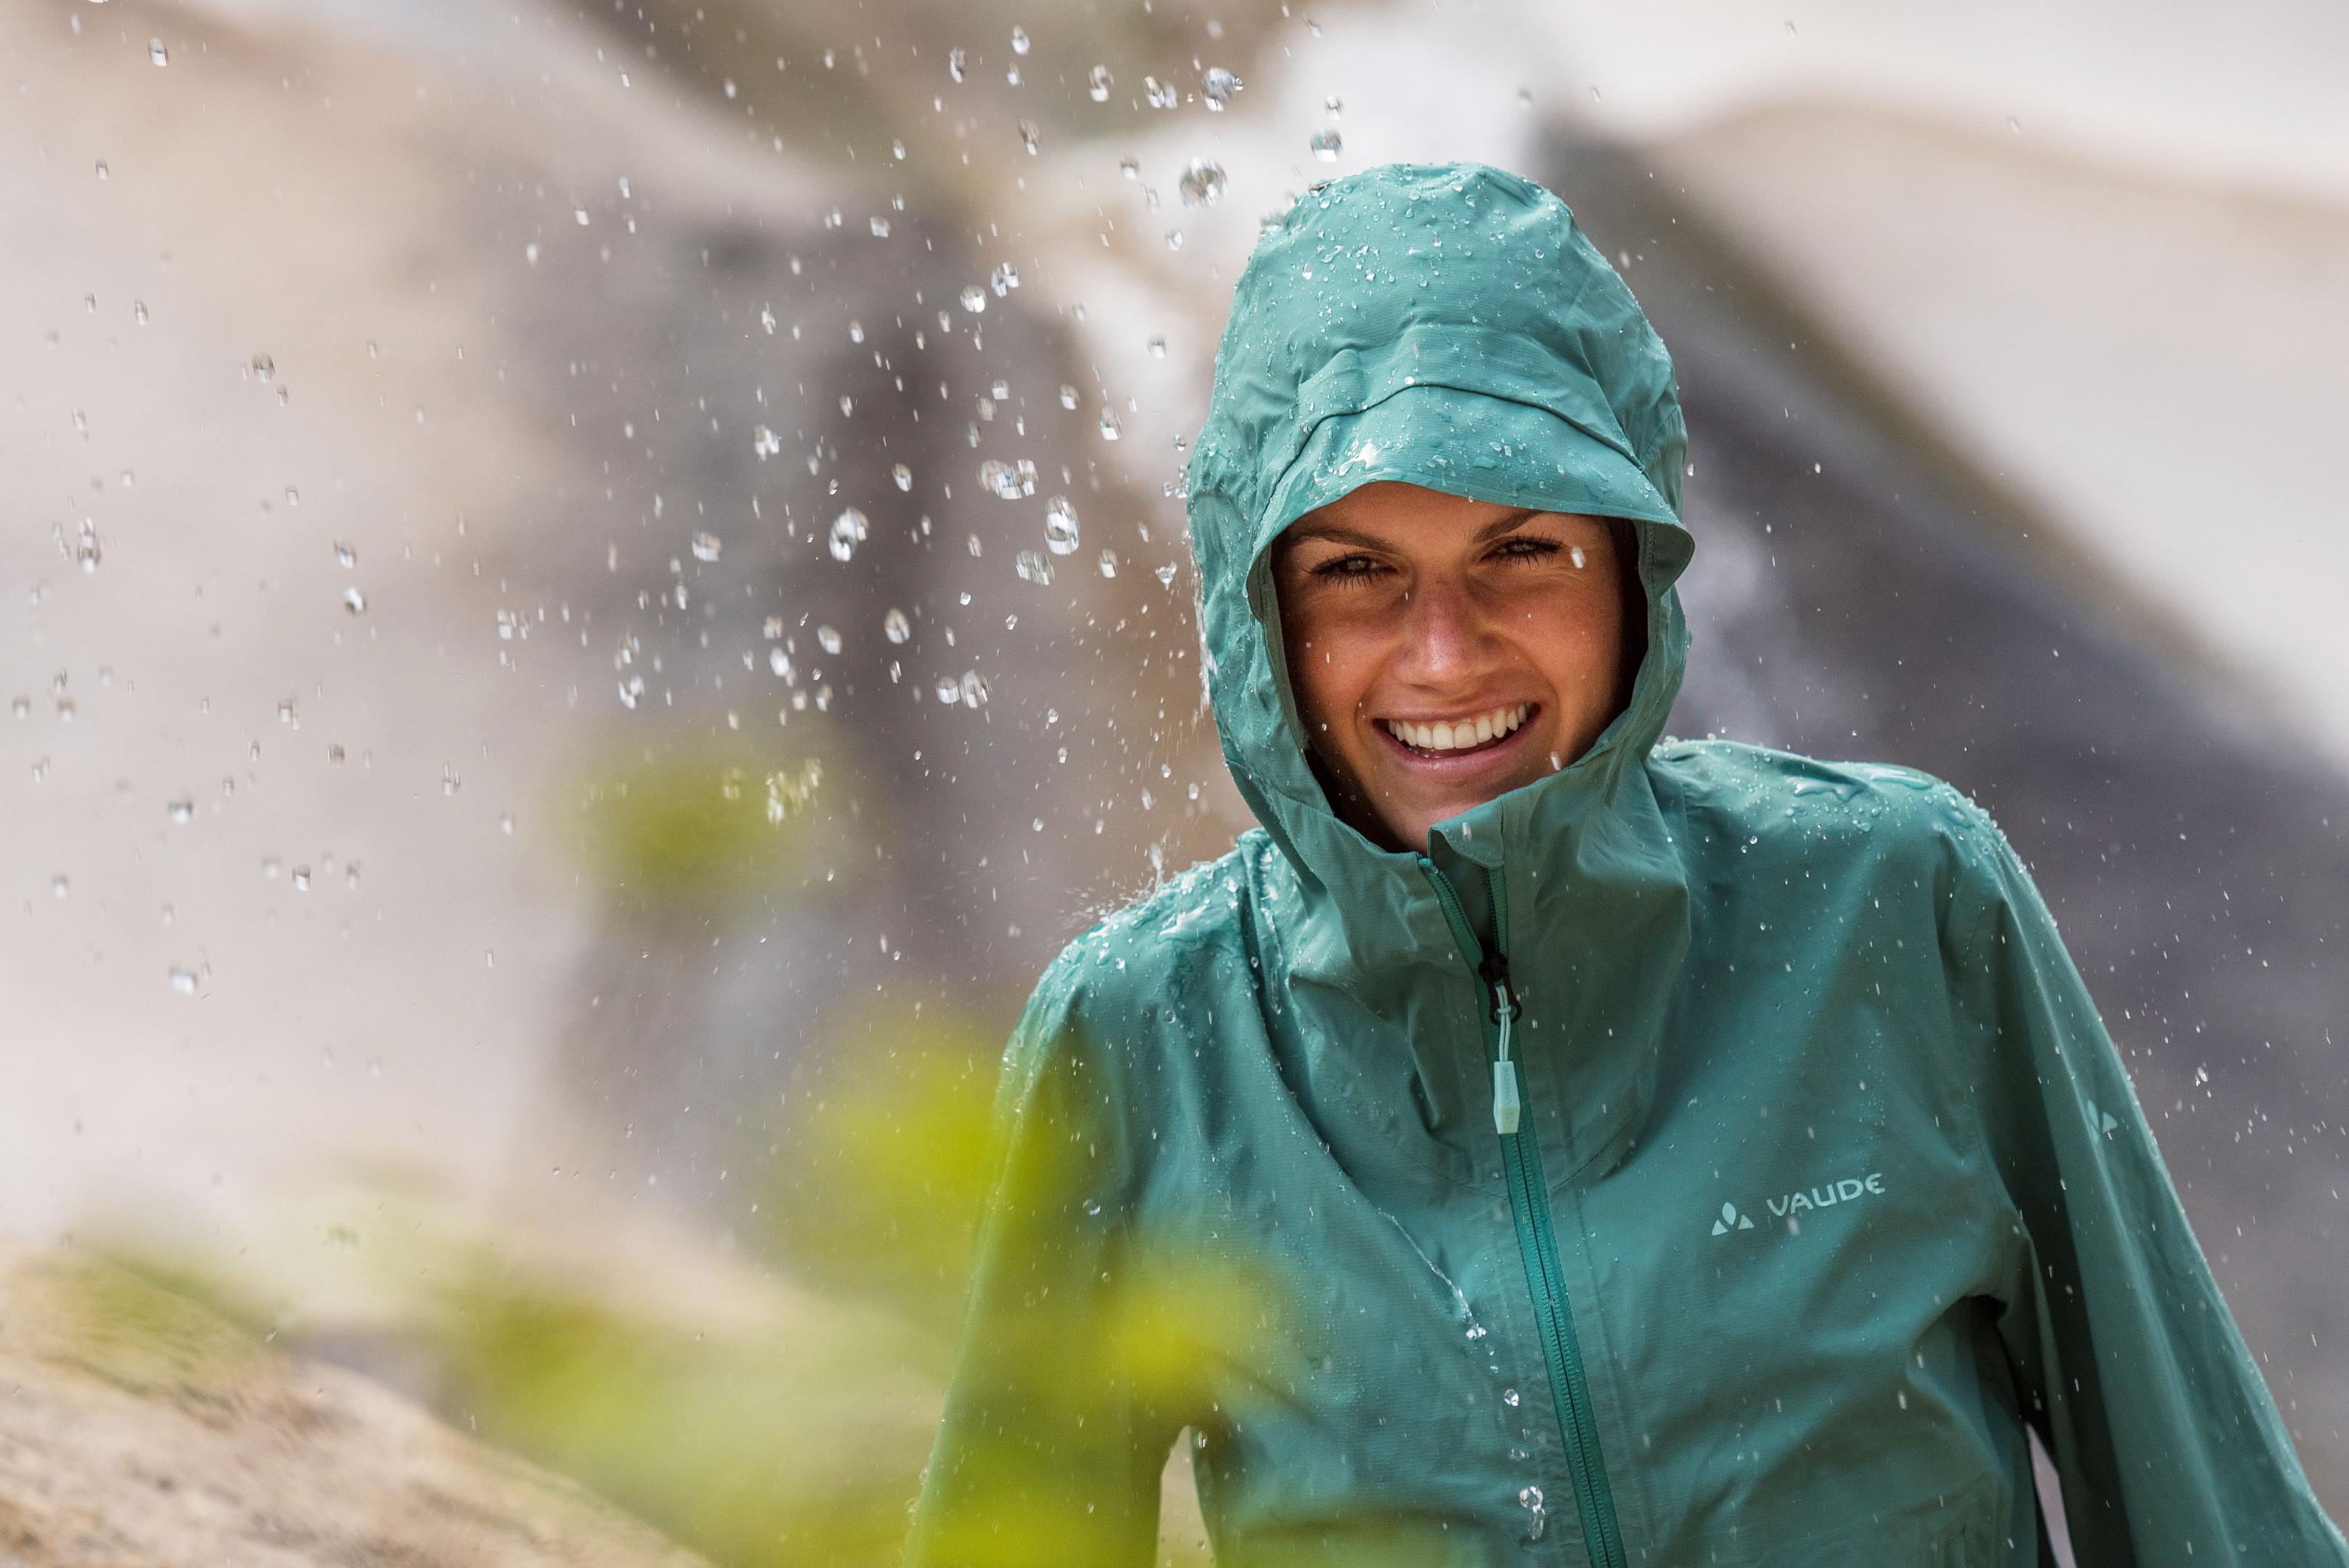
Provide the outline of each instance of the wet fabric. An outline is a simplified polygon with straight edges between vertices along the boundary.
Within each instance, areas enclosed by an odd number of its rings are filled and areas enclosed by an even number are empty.
[[[1948,784],[1910,770],[1661,737],[1690,640],[1673,585],[1693,550],[1678,512],[1686,439],[1669,358],[1630,293],[1555,196],[1490,168],[1389,167],[1314,189],[1260,244],[1240,280],[1189,483],[1207,680],[1228,766],[1262,826],[1071,944],[1038,984],[1009,1045],[998,1096],[990,1201],[962,1348],[908,1554],[916,1564],[1151,1562],[1164,1458],[1182,1429],[1219,1563],[1999,1565],[2046,1562],[2024,1428],[2053,1454],[2080,1563],[2347,1563],[2189,1230],[2121,1062],[2028,874],[1989,816]],[[1334,815],[1307,762],[1281,655],[1267,548],[1304,511],[1385,478],[1499,504],[1632,519],[1649,633],[1629,707],[1572,765],[1436,826],[1442,857],[1381,850]],[[1496,1132],[1493,1063],[1505,1009],[1524,1104],[1517,1134]],[[1459,905],[1460,882],[1481,876],[1508,983]]]

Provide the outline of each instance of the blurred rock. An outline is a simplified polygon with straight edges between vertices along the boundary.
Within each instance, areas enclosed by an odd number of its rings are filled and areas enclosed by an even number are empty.
[[[150,1568],[240,1563],[253,1568],[370,1563],[492,1564],[515,1568],[691,1568],[704,1562],[569,1482],[452,1431],[405,1400],[347,1371],[284,1355],[198,1303],[110,1262],[16,1248],[0,1254],[0,1556],[25,1568],[84,1568],[133,1563]]]

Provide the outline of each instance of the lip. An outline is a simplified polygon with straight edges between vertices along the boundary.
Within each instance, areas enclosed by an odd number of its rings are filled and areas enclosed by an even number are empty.
[[[1537,720],[1544,716],[1545,705],[1537,701],[1527,701],[1527,716],[1515,730],[1482,746],[1468,749],[1435,752],[1411,746],[1395,736],[1383,720],[1371,722],[1369,727],[1394,759],[1418,774],[1434,778],[1451,778],[1475,774],[1496,762],[1512,760],[1516,752],[1530,742]],[[1506,703],[1495,703],[1493,707],[1510,706]]]

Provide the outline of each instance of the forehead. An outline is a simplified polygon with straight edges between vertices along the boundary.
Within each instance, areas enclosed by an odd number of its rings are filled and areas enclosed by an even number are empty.
[[[1400,482],[1374,482],[1300,516],[1285,530],[1275,550],[1314,538],[1352,543],[1371,542],[1400,550],[1460,544],[1506,532],[1536,519],[1546,528],[1604,534],[1605,520],[1574,514],[1545,513],[1455,495]]]

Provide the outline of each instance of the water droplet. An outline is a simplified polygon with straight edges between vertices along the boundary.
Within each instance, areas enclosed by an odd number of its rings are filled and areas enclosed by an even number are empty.
[[[901,462],[894,465],[892,471],[892,476],[898,489],[902,492],[909,492],[913,483],[913,474],[909,466]]]
[[[1521,1403],[1521,1396],[1516,1388],[1506,1388],[1502,1395],[1502,1402],[1508,1407],[1517,1407]]]
[[[1056,495],[1048,500],[1046,511],[1046,532],[1048,546],[1053,554],[1065,556],[1075,552],[1079,543],[1079,517],[1068,497]]]
[[[107,180],[109,176],[109,165],[106,160],[100,159],[96,161],[95,168],[96,178],[101,181]]]
[[[788,682],[795,677],[795,668],[793,662],[786,649],[779,646],[771,649],[769,652],[769,663],[771,673]]]
[[[1114,441],[1120,439],[1122,431],[1122,423],[1113,410],[1104,406],[1100,413],[1099,429],[1102,439],[1107,441]]]
[[[1059,398],[1061,407],[1065,410],[1072,410],[1077,407],[1078,400],[1077,389],[1073,385],[1063,383],[1059,387]]]
[[[1154,77],[1145,76],[1144,83],[1148,104],[1154,109],[1174,109],[1180,104],[1180,89],[1171,81],[1163,83]]]
[[[1188,164],[1178,183],[1178,192],[1185,205],[1195,207],[1212,207],[1221,201],[1226,187],[1226,173],[1220,164],[1210,159],[1194,159]]]
[[[577,226],[589,226],[592,219],[586,209],[582,205],[574,205],[574,220]]]
[[[827,655],[837,655],[842,651],[843,640],[840,633],[830,625],[819,626],[816,633],[818,643]]]
[[[1113,76],[1105,65],[1095,65],[1087,76],[1089,95],[1094,102],[1106,102],[1113,83]]]
[[[1100,554],[1098,564],[1101,574],[1104,578],[1113,578],[1117,576],[1118,559],[1113,550],[1104,549]]]
[[[958,680],[952,674],[938,677],[935,683],[935,691],[940,703],[950,705],[957,703],[960,699],[960,689]]]
[[[990,274],[989,284],[998,297],[1005,296],[1010,290],[1018,288],[1020,284],[1020,275],[1016,267],[1007,264],[995,267]],[[999,391],[998,398],[1009,395]]]
[[[1139,161],[1135,158],[1129,156],[1121,159],[1119,167],[1122,176],[1130,181],[1140,181],[1140,169]]]
[[[771,428],[761,424],[754,428],[754,451],[762,461],[780,453],[781,447],[780,438]]]
[[[193,995],[197,991],[198,978],[194,972],[181,968],[173,967],[168,970],[168,981],[172,991],[182,995]]]
[[[1587,556],[1582,546],[1577,545],[1570,546],[1569,556],[1572,566],[1578,570],[1587,566]]]
[[[156,67],[160,67],[167,66],[169,62],[168,49],[160,38],[150,38],[150,61]]]
[[[257,379],[265,383],[273,380],[274,374],[274,358],[265,352],[254,355],[250,362],[251,373]]]
[[[958,84],[966,79],[967,68],[967,56],[964,48],[955,47],[948,51],[947,63],[950,78]]]
[[[869,529],[868,518],[861,510],[852,506],[840,513],[831,526],[829,536],[829,551],[835,560],[844,562],[850,560],[858,546],[867,536]]]
[[[1222,67],[1208,67],[1203,74],[1202,85],[1206,109],[1212,112],[1222,110],[1242,88],[1243,82],[1233,71]]]
[[[1342,137],[1335,126],[1319,130],[1309,139],[1309,146],[1316,160],[1326,162],[1335,162],[1342,151]]]
[[[53,877],[51,887],[53,898],[58,900],[65,900],[69,895],[69,880],[65,875],[57,875]]]
[[[1026,56],[1031,49],[1031,40],[1022,26],[1014,26],[1011,34],[1011,45],[1016,55]]]
[[[882,215],[873,215],[869,221],[869,229],[873,237],[881,238],[887,238],[891,232],[890,221]]]
[[[1333,119],[1341,116],[1343,109],[1343,103],[1341,98],[1334,94],[1325,98],[1324,108]]]
[[[1037,470],[1032,460],[1021,459],[1011,464],[991,459],[979,465],[978,475],[981,484],[999,498],[1010,500],[1033,495]]]
[[[191,798],[181,797],[167,802],[167,815],[170,822],[176,825],[187,825],[195,819],[195,807]]]
[[[354,616],[364,613],[367,607],[367,600],[361,589],[355,586],[346,587],[342,597],[342,601],[347,611]]]
[[[1163,587],[1172,587],[1179,570],[1174,563],[1163,564],[1154,569],[1154,576]]]
[[[884,619],[884,628],[886,639],[891,644],[903,644],[909,639],[911,633],[909,621],[902,610],[893,607],[885,613]]]
[[[967,285],[959,293],[959,302],[965,310],[974,314],[982,312],[986,309],[987,300],[986,291],[979,285]]]
[[[1053,577],[1053,569],[1048,559],[1040,553],[1031,549],[1018,551],[1015,559],[1015,574],[1020,580],[1038,586],[1049,586]]]
[[[975,669],[965,672],[959,682],[959,694],[964,705],[974,708],[985,705],[990,695],[988,682]]]
[[[1027,152],[1031,156],[1038,155],[1040,151],[1040,129],[1034,121],[1023,119],[1018,123],[1018,130]]]

